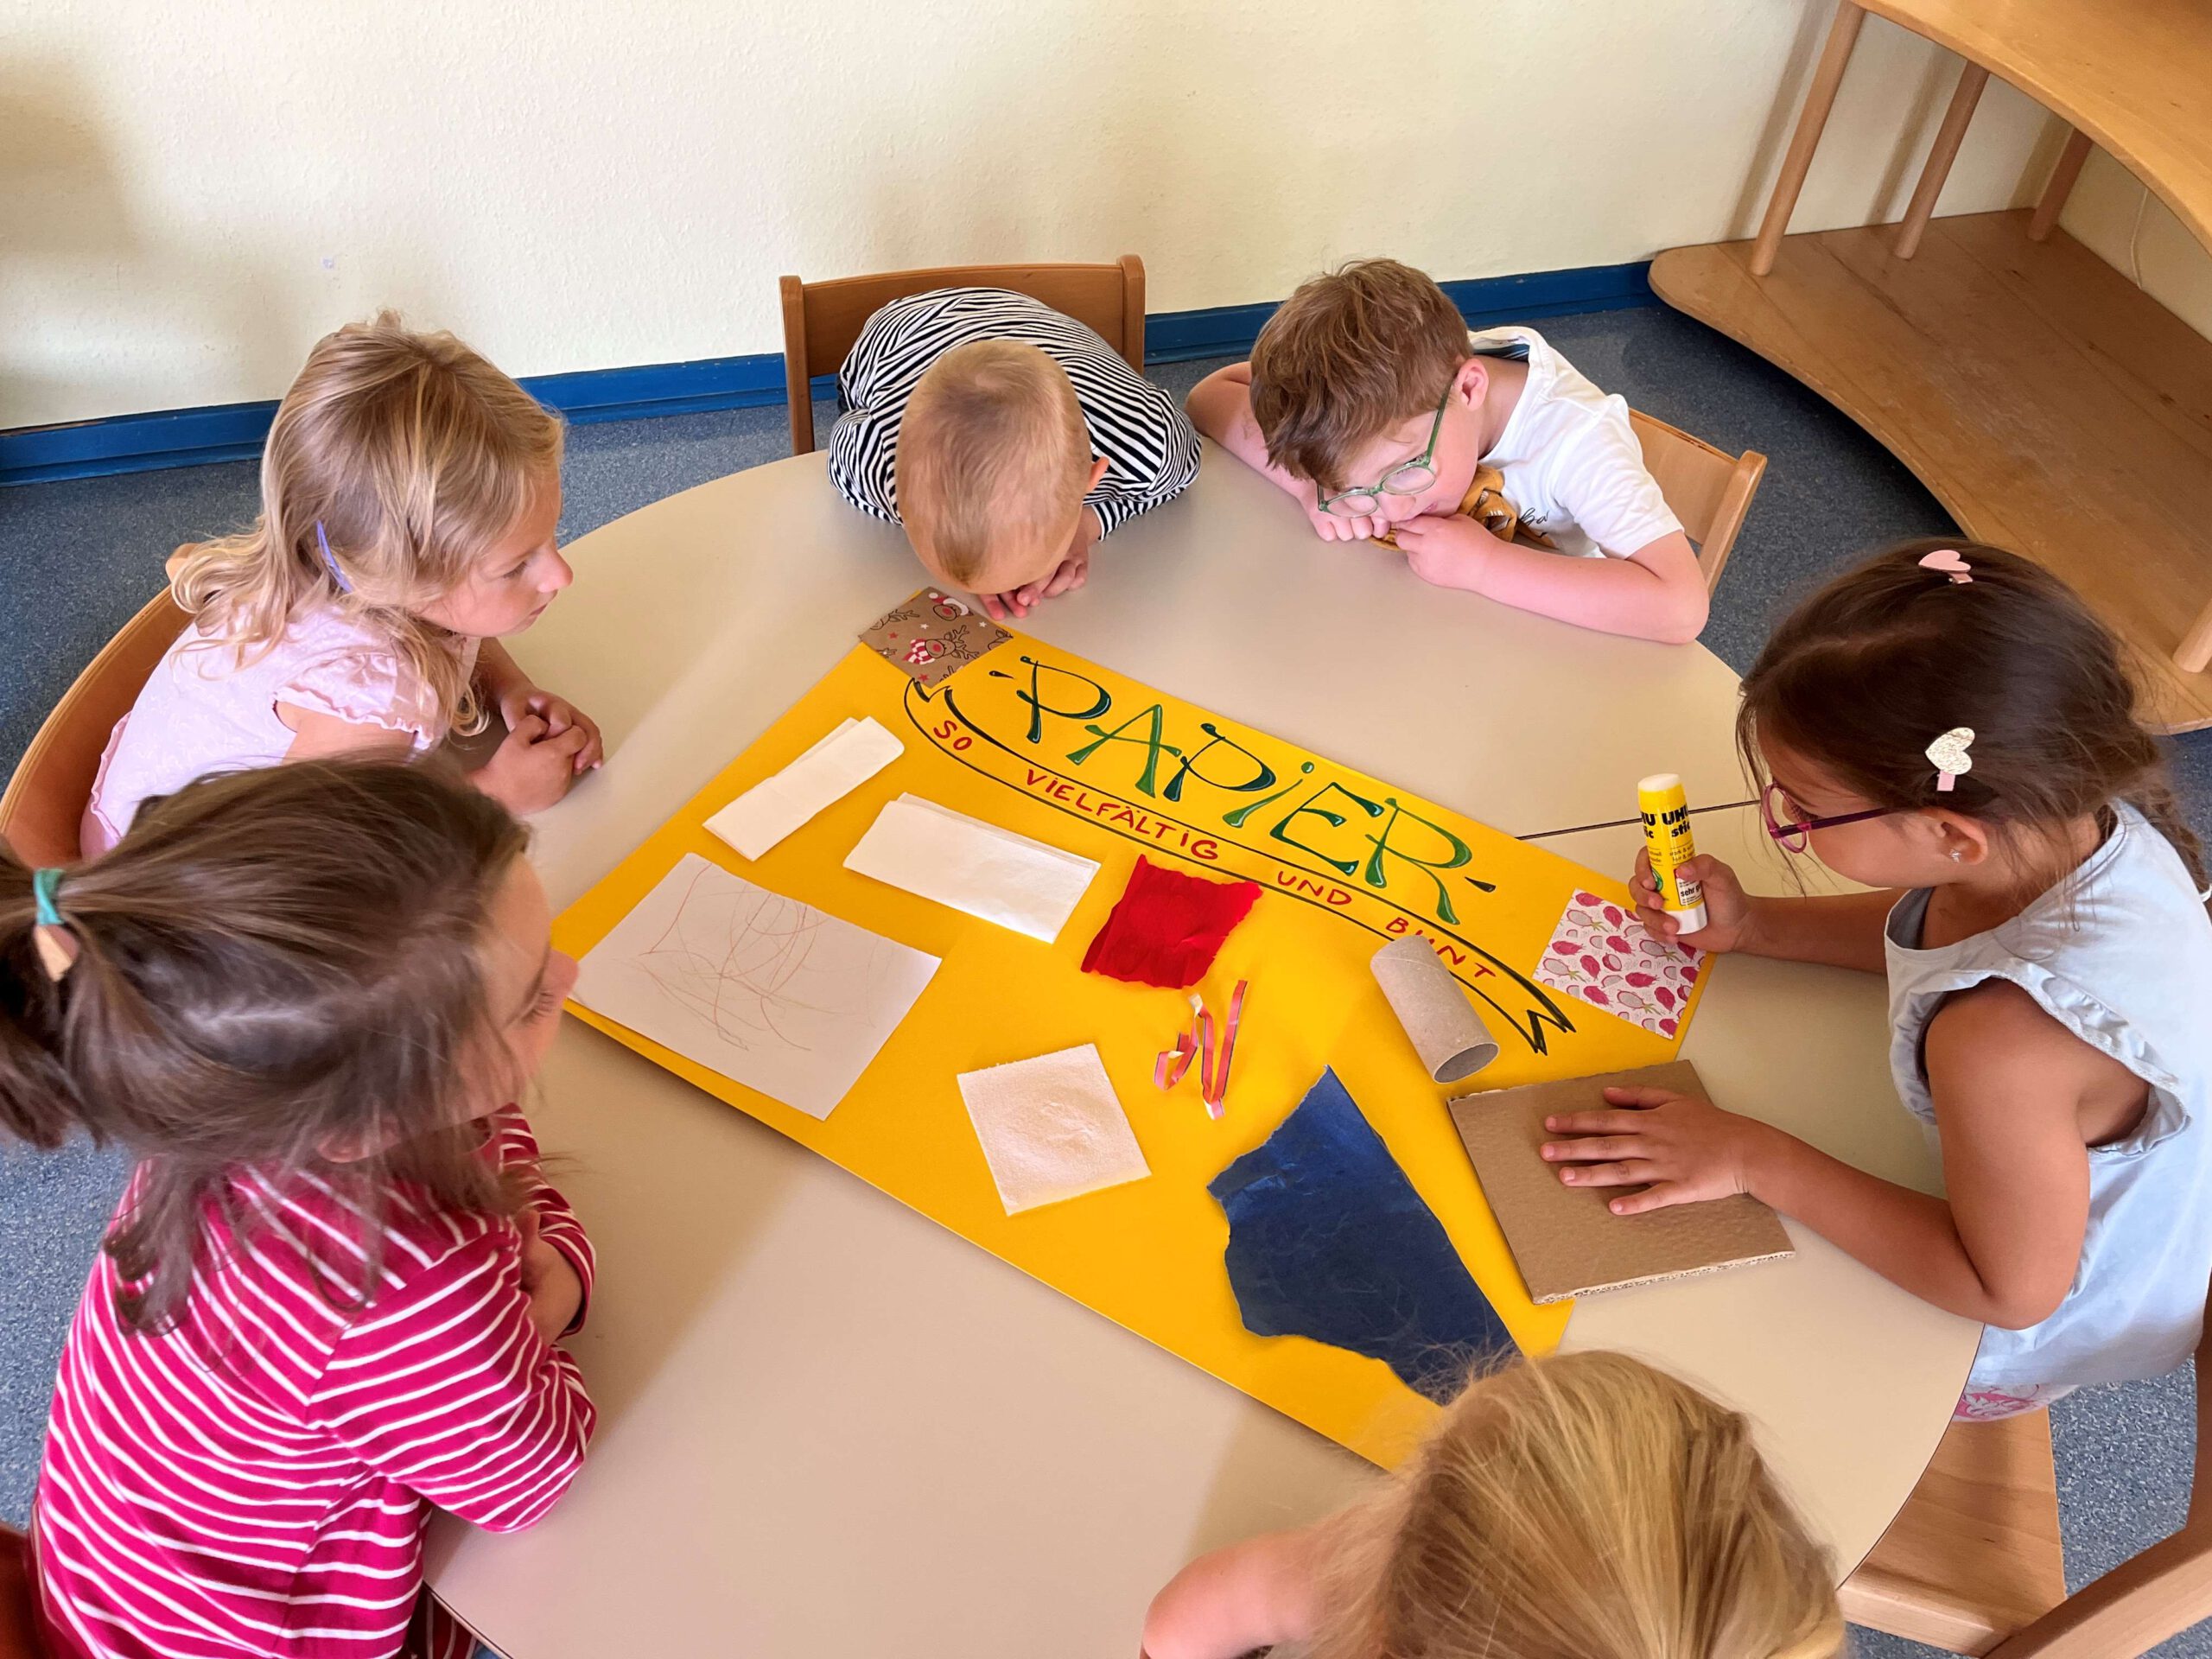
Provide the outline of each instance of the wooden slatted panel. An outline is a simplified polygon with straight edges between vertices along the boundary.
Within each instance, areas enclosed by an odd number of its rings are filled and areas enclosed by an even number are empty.
[[[2040,244],[2026,238],[2027,210],[1935,219],[1913,259],[1897,259],[1884,226],[1789,236],[1769,276],[1751,276],[1748,242],[1671,250],[1654,262],[1651,285],[1669,303],[1738,340],[1821,392],[1899,455],[1974,537],[2016,549],[2063,575],[2139,654],[2151,696],[2150,716],[2173,730],[2212,725],[2212,673],[2183,673],[2171,661],[2212,590],[2212,345],[2061,231]]]

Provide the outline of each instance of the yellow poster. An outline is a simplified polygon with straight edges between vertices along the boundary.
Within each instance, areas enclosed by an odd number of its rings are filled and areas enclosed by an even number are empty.
[[[1408,933],[1426,937],[1468,993],[1502,1050],[1496,1062],[1453,1093],[1653,1064],[1674,1058],[1700,988],[1694,969],[1635,928],[1622,884],[1346,767],[1018,634],[931,689],[860,646],[556,924],[556,944],[582,956],[689,854],[941,961],[911,1012],[825,1120],[790,1109],[573,1003],[578,1016],[1058,1290],[1376,1462],[1394,1464],[1435,1409],[1379,1362],[1298,1337],[1260,1338],[1244,1331],[1223,1263],[1228,1224],[1205,1186],[1232,1160],[1263,1142],[1328,1066],[1336,1071],[1524,1350],[1554,1345],[1568,1310],[1529,1303],[1444,1107],[1368,968],[1376,949]],[[955,1080],[963,1071],[1095,1044],[1152,1173],[1144,1179],[1010,1216],[1005,1213]],[[1249,984],[1222,1118],[1212,1119],[1199,1097],[1198,1068],[1167,1092],[1154,1087],[1154,1061],[1192,1023],[1186,995],[1084,974],[1079,964],[1141,856],[1176,870],[1258,883],[1262,893],[1197,990],[1219,1012],[1239,980]],[[883,807],[906,793],[1096,861],[1102,867],[1057,940],[1044,944],[845,869],[843,861]],[[849,719],[865,715],[900,739],[901,757],[753,861],[703,829],[706,818]]]

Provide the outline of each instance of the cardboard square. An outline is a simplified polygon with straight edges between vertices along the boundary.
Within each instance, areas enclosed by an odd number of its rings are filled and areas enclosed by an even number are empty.
[[[1013,637],[959,598],[928,588],[910,597],[861,633],[860,640],[925,687],[933,687]]]
[[[1606,1086],[1649,1086],[1709,1097],[1690,1063],[1676,1063],[1464,1096],[1450,1103],[1453,1121],[1534,1302],[1541,1303],[1790,1256],[1795,1251],[1779,1219],[1769,1206],[1745,1194],[1631,1216],[1615,1215],[1608,1200],[1633,1188],[1568,1187],[1541,1154],[1548,1116],[1609,1109],[1602,1093]]]

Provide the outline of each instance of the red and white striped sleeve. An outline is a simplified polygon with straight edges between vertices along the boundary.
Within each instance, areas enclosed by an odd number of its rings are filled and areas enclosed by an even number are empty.
[[[471,1233],[444,1254],[388,1288],[338,1340],[307,1403],[308,1418],[346,1444],[370,1466],[468,1522],[493,1531],[518,1530],[540,1518],[576,1476],[596,1419],[574,1360],[536,1334],[512,1230],[494,1226]]]
[[[492,1120],[501,1166],[519,1180],[525,1200],[536,1214],[539,1238],[560,1251],[577,1274],[582,1293],[576,1313],[563,1334],[571,1334],[582,1327],[590,1306],[595,1275],[595,1254],[581,1222],[564,1197],[545,1179],[541,1168],[539,1149],[531,1128],[518,1107],[510,1104]]]

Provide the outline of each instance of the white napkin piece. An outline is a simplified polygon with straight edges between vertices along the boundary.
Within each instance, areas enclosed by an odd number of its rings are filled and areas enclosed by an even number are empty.
[[[956,812],[910,793],[888,803],[843,863],[848,868],[1049,944],[1055,939],[1099,868],[1098,863]]]
[[[1150,1173],[1094,1045],[1087,1045],[958,1076],[958,1084],[1002,1204],[1009,1215],[1143,1178]]]
[[[748,859],[757,859],[824,808],[885,767],[904,752],[899,739],[871,718],[847,719],[781,771],[758,783],[707,820],[706,828]]]

